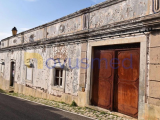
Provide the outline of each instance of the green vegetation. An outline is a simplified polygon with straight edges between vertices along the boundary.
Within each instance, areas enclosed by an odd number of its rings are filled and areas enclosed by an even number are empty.
[[[77,105],[75,101],[72,101],[72,102],[70,106],[72,107],[76,107]]]
[[[5,91],[4,91],[1,89],[0,88],[0,93],[5,93]]]

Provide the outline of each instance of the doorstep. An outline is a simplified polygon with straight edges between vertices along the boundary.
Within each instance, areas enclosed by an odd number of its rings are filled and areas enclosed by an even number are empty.
[[[124,114],[112,111],[110,111],[106,109],[96,106],[88,105],[85,106],[87,107],[98,111],[102,111],[110,113],[114,115],[118,115],[117,116],[125,118],[131,120],[138,120],[138,119],[128,116]]]

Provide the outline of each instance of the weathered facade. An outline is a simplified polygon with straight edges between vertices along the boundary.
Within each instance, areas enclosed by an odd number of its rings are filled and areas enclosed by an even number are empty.
[[[160,92],[160,77],[159,73],[160,69],[160,12],[160,0],[107,0],[107,1],[82,10],[46,24],[37,27],[7,38],[2,40],[1,39],[0,58],[1,62],[0,67],[0,87],[5,90],[14,89],[14,92],[16,92],[43,98],[70,103],[74,100],[79,106],[86,106],[94,108],[104,108],[115,111],[135,117],[141,120],[153,120],[160,119]],[[93,58],[98,54],[99,58],[113,59],[118,57],[120,61],[110,63],[115,66],[120,63],[128,65],[128,62],[121,60],[121,58],[129,60],[131,52],[133,55],[133,69],[124,70],[121,66],[117,66],[117,70],[106,71],[103,69],[98,70],[93,66],[92,70]],[[122,51],[127,53],[125,53],[121,56]],[[100,67],[101,66],[106,66],[104,62]],[[103,79],[110,82],[104,82]],[[97,49],[99,53],[96,53]],[[63,68],[59,65],[63,65]],[[115,84],[117,80],[117,86]]]

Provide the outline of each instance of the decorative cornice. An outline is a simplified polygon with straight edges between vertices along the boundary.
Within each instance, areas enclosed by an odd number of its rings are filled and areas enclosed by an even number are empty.
[[[66,44],[66,43],[69,44],[70,42],[75,44],[78,42],[85,42],[89,40],[92,40],[104,38],[110,38],[118,36],[128,35],[129,36],[136,33],[142,33],[151,31],[156,30],[160,30],[160,13],[156,13],[158,14],[154,14],[146,16],[133,19],[115,23],[106,25],[99,28],[86,30],[74,33],[75,34],[69,35],[64,35],[58,36],[48,39],[44,39],[30,43],[7,47],[5,48],[1,48],[0,51],[4,51],[13,49],[30,47],[31,46],[37,47],[41,45],[46,46],[54,44],[57,45]]]

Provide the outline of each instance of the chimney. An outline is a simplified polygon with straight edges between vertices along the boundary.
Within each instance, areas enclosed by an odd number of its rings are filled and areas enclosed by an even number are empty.
[[[15,26],[12,30],[12,35],[15,36],[17,35],[17,28]]]

